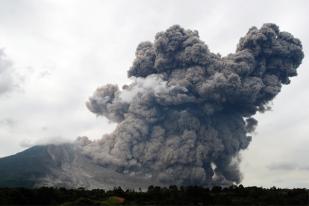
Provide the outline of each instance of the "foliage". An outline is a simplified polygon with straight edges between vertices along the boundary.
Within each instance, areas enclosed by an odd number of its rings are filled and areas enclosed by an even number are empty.
[[[194,186],[182,187],[173,186],[167,187],[149,186],[147,191],[124,190],[119,187],[112,190],[106,191],[102,189],[86,190],[83,188],[74,189],[56,188],[50,188],[46,187],[30,189],[22,188],[0,188],[0,205],[59,205],[63,206],[82,205],[112,206],[115,205],[309,205],[308,194],[309,190],[305,189],[281,189],[273,187],[268,189],[259,187],[245,187],[241,185],[238,186],[234,185],[233,186],[224,188],[220,187],[206,188]]]

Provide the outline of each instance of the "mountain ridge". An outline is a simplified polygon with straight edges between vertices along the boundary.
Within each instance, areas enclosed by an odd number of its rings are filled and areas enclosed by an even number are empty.
[[[54,161],[50,155],[48,148],[56,147],[56,145],[51,145],[47,146],[43,145],[37,145],[39,146],[34,146],[21,152],[5,157],[0,158],[0,187],[34,187],[36,184],[38,179],[43,177],[47,173],[49,172],[51,165],[56,166],[56,161]]]
[[[55,187],[76,188],[83,187],[87,189],[94,189],[98,188],[105,189],[112,189],[115,187],[121,186],[124,188],[146,188],[152,184],[158,184],[153,179],[149,178],[132,176],[115,171],[112,167],[101,165],[94,160],[83,154],[76,144],[69,144],[49,145],[42,145],[34,146],[30,148],[11,156],[0,158],[0,187],[23,187],[30,188],[46,186],[51,187]]]

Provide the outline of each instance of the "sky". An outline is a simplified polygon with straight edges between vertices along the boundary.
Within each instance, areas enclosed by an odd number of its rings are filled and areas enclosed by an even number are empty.
[[[307,68],[309,64],[307,57],[309,45],[308,11],[309,1],[261,0],[252,1],[240,0],[215,0],[211,1],[201,0],[147,0],[114,1],[94,0],[0,0],[0,136],[0,157],[14,154],[36,144],[59,143],[72,141],[79,136],[87,136],[95,140],[114,129],[116,125],[101,117],[97,117],[87,110],[85,103],[98,86],[110,83],[122,85],[128,83],[127,72],[133,61],[136,47],[140,41],[153,41],[156,33],[164,30],[176,23],[187,29],[198,30],[201,38],[209,47],[210,51],[224,55],[234,52],[240,37],[245,35],[249,28],[253,26],[261,27],[263,23],[273,22],[279,25],[280,29],[291,33],[302,41],[305,57],[298,71],[298,76],[293,78],[291,84],[283,87],[282,91],[272,103],[272,110],[255,116],[260,121],[249,148],[241,154],[242,158],[241,169],[243,176],[242,184],[269,187],[309,187],[309,146],[309,72]]]

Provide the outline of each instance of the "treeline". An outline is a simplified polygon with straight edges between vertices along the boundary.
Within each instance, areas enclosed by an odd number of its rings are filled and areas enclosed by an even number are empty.
[[[258,187],[244,187],[240,185],[223,188],[220,187],[206,188],[194,186],[182,187],[173,186],[165,187],[150,186],[147,191],[124,190],[120,187],[107,191],[102,189],[86,190],[83,188],[76,189],[54,188],[45,187],[32,189],[20,188],[0,188],[0,205],[61,205],[65,206],[74,205],[141,205],[309,205],[308,194],[308,189],[281,189],[273,187],[269,189]]]

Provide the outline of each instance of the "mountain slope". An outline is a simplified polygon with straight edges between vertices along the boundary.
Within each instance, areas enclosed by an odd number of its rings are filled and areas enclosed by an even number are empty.
[[[112,189],[115,187],[120,186],[124,188],[147,188],[150,184],[160,185],[151,178],[149,178],[136,176],[115,171],[115,169],[111,166],[102,165],[98,164],[93,160],[85,155],[73,144],[64,144],[60,145],[53,145],[35,146],[17,154],[3,158],[0,158],[0,187],[38,187],[42,186],[74,188],[83,187],[89,189],[101,188],[106,189]]]
[[[39,179],[45,176],[50,173],[51,169],[59,168],[61,164],[59,160],[63,158],[56,158],[54,154],[58,154],[58,156],[64,156],[62,151],[72,151],[71,146],[67,144],[62,145],[58,145],[36,146],[32,147],[24,151],[8,157],[0,158],[0,187],[33,187],[37,184]]]

